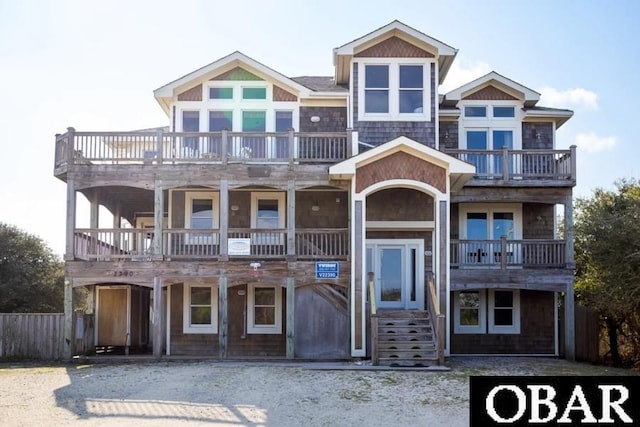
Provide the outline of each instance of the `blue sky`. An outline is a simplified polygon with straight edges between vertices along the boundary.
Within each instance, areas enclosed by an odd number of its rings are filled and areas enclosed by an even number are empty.
[[[105,131],[137,129],[168,124],[168,120],[153,97],[152,90],[236,50],[238,50],[288,76],[332,75],[332,49],[397,19],[460,50],[442,90],[449,90],[493,70],[543,94],[539,105],[573,109],[574,117],[559,130],[557,149],[578,144],[578,182],[574,195],[587,197],[595,187],[611,187],[616,178],[640,177],[640,145],[633,129],[640,97],[640,25],[640,2],[631,0],[609,1],[444,1],[356,2],[326,0],[318,1],[136,1],[0,0],[0,91],[5,99],[0,105],[0,139],[3,163],[0,169],[0,222],[13,224],[43,238],[56,253],[64,252],[65,184],[53,177],[54,135],[71,126],[84,131]],[[79,203],[78,226],[88,226],[87,204]]]

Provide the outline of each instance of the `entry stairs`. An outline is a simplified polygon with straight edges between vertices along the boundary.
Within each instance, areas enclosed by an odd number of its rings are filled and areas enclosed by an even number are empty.
[[[379,310],[372,318],[372,328],[377,328],[373,333],[373,352],[374,364],[396,367],[425,367],[438,364],[437,342],[430,317],[429,312],[422,310],[409,310],[403,311]]]

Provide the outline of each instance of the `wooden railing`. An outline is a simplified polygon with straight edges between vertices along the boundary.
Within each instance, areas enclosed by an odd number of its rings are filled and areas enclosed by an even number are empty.
[[[295,252],[299,259],[324,259],[347,258],[349,251],[348,229],[314,229],[310,230],[304,229],[298,229],[295,234]]]
[[[569,150],[548,150],[544,149],[526,150],[469,150],[465,149],[445,150],[447,154],[474,165],[476,169],[475,179],[512,180],[536,180],[565,181],[576,182],[576,147],[572,146]]]
[[[79,132],[70,127],[67,133],[56,136],[55,167],[67,164],[116,164],[120,165],[137,164],[213,163],[242,162],[269,163],[296,162],[334,163],[351,157],[351,132],[318,133],[288,132],[275,133],[271,132],[166,132],[162,131],[116,132]]]
[[[539,268],[565,268],[565,248],[566,244],[564,240],[509,240],[503,238],[499,240],[452,240],[450,250],[451,267],[472,267],[503,268],[512,267]]]
[[[442,365],[444,361],[445,333],[445,315],[440,312],[437,294],[436,292],[434,278],[432,274],[427,276],[427,305],[430,315],[431,322],[433,326],[434,335],[434,342],[436,346],[436,350],[439,364]]]
[[[100,260],[129,259],[135,261],[144,261],[166,257],[172,259],[188,258],[193,259],[217,258],[222,256],[237,257],[248,256],[264,258],[280,258],[291,255],[303,260],[326,260],[347,259],[349,250],[347,229],[295,229],[295,253],[287,253],[287,229],[270,229],[238,228],[228,229],[227,239],[246,239],[249,253],[243,254],[227,250],[224,254],[225,245],[221,245],[221,234],[219,229],[193,229],[181,228],[163,229],[162,254],[154,254],[155,237],[153,229],[146,228],[142,229],[127,228],[119,229],[88,228],[74,230],[74,257],[83,260]]]

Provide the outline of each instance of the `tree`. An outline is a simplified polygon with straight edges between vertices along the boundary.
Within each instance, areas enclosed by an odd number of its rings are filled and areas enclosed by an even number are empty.
[[[576,262],[576,295],[582,304],[594,308],[605,322],[613,365],[621,366],[621,360],[619,344],[619,333],[631,335],[631,341],[639,342],[640,333],[640,182],[633,180],[616,181],[616,191],[596,190],[591,198],[581,198],[576,201],[575,236]],[[637,360],[640,355],[636,347],[633,356]]]
[[[64,296],[64,266],[62,260],[47,247],[43,240],[11,225],[0,223],[0,312],[8,313],[27,312],[63,312]]]

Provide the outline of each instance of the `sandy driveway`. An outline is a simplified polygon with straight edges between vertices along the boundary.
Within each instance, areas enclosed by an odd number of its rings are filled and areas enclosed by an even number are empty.
[[[257,425],[272,426],[400,426],[419,425],[440,426],[468,426],[468,375],[587,375],[629,374],[628,372],[569,363],[562,360],[531,358],[476,358],[449,360],[450,372],[345,370],[319,370],[317,364],[302,364],[187,362],[169,362],[137,364],[66,365],[41,367],[28,365],[0,364],[0,426],[117,426],[200,425],[233,426]]]

